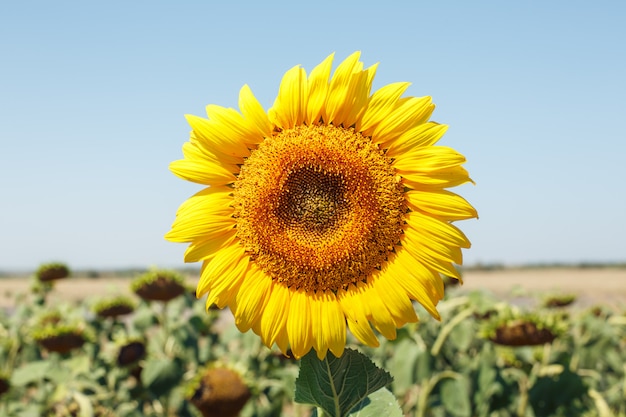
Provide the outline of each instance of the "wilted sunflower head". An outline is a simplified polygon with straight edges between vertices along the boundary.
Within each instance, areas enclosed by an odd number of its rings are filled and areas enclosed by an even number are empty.
[[[207,106],[208,119],[187,115],[192,130],[190,141],[183,145],[184,159],[171,163],[171,170],[182,178],[208,186],[181,205],[167,240],[190,243],[184,261],[203,262],[197,296],[208,294],[207,305],[230,306],[240,331],[254,330],[269,347],[276,343],[284,353],[290,346],[294,356],[301,357],[313,348],[322,359],[329,349],[340,357],[346,342],[346,325],[361,342],[376,347],[379,343],[371,325],[388,339],[394,339],[398,327],[418,320],[411,301],[416,300],[437,319],[436,303],[444,296],[440,274],[461,279],[453,264],[462,263],[461,249],[471,246],[466,236],[451,222],[476,217],[476,210],[461,197],[446,189],[471,181],[462,165],[466,158],[449,147],[435,145],[448,127],[429,120],[434,108],[430,97],[402,97],[410,83],[394,83],[370,93],[377,65],[364,69],[357,51],[339,65],[331,78],[332,54],[308,74],[298,65],[284,74],[275,103],[266,113],[247,85],[241,88],[238,111],[213,105]]]
[[[567,324],[560,314],[544,314],[540,315],[533,313],[523,312],[515,308],[508,307],[499,311],[497,315],[491,317],[483,324],[480,332],[482,337],[489,339],[496,344],[508,346],[529,346],[542,345],[546,343],[551,343],[554,339],[563,335],[567,330]]]
[[[86,328],[84,324],[76,323],[46,325],[45,326],[33,329],[31,335],[36,342],[50,352],[56,352],[65,354],[75,349],[82,347],[84,343],[94,339],[94,335]]]
[[[70,270],[65,264],[57,262],[42,264],[35,273],[36,278],[41,282],[49,282],[54,281],[68,277],[70,274]]]
[[[232,367],[218,363],[214,363],[204,368],[199,369],[197,375],[187,384],[186,393],[186,398],[201,412],[204,417],[234,417],[238,416],[240,412],[252,395],[248,384],[244,379],[241,373]]]
[[[155,301],[168,302],[184,293],[186,289],[185,284],[184,277],[180,274],[174,271],[166,270],[156,270],[156,269],[145,273],[135,279],[131,284],[131,288],[138,296],[147,301]]]
[[[139,338],[131,339],[125,341],[125,343],[120,344],[117,355],[116,360],[117,366],[125,367],[138,364],[136,363],[144,358],[146,354],[146,344],[144,340]]]
[[[132,313],[135,309],[135,304],[128,296],[117,296],[117,297],[100,300],[93,305],[92,309],[97,316],[104,318],[112,318],[114,319],[120,316]]]

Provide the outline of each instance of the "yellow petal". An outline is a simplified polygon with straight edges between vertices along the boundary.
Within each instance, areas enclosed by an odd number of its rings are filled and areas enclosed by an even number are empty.
[[[407,170],[400,172],[404,184],[409,188],[416,189],[448,188],[457,186],[468,182],[472,182],[467,171],[461,166],[454,166],[456,167],[427,172],[422,172],[415,170],[411,171]]]
[[[326,99],[329,87],[329,80],[334,54],[331,54],[321,63],[312,70],[308,79],[309,93],[307,109],[306,123],[310,125],[319,122]]]
[[[174,242],[190,242],[196,240],[202,240],[221,235],[234,227],[236,221],[232,217],[233,210],[230,206],[232,199],[229,195],[229,192],[225,192],[219,187],[210,187],[196,194],[183,203],[179,208],[171,230],[165,236],[166,239]]]
[[[202,146],[198,141],[194,142],[190,141],[183,144],[182,150],[183,150],[184,159],[191,161],[189,162],[206,163],[219,166],[219,169],[222,169],[234,174],[240,172],[240,169],[238,165],[227,161],[228,158],[224,158],[224,154],[215,153],[215,150],[211,151]]]
[[[221,166],[207,161],[203,162],[195,161],[185,159],[174,161],[169,165],[170,170],[176,175],[181,178],[189,181],[205,185],[224,185],[233,183],[236,179],[235,175]]]
[[[317,293],[310,298],[312,318],[313,345],[320,360],[324,359],[329,348],[336,357],[342,356],[346,341],[346,328],[345,317],[342,311],[339,303],[334,293],[328,291],[323,293]]]
[[[179,206],[176,213],[177,216],[185,216],[196,211],[202,211],[212,215],[229,215],[233,212],[231,207],[232,201],[232,188],[225,186],[217,186],[213,187],[208,187],[193,195]]]
[[[452,221],[473,218],[477,217],[477,211],[464,198],[456,194],[446,190],[426,191],[420,191],[418,190],[405,193],[408,205],[415,210],[419,211],[423,211]]]
[[[232,130],[217,122],[191,115],[185,116],[193,130],[194,136],[197,140],[201,142],[209,149],[214,148],[227,155],[234,157],[241,158],[249,156],[249,150],[246,146],[243,137],[228,135],[232,133]],[[209,106],[210,109],[218,106]],[[240,160],[243,164],[243,159]]]
[[[313,344],[312,322],[312,315],[310,303],[310,299],[313,293],[307,293],[301,289],[296,291],[292,291],[290,309],[291,313],[287,320],[287,333],[293,354],[296,359],[300,358],[310,351]]]
[[[421,172],[428,172],[453,168],[463,164],[466,160],[464,156],[453,149],[449,147],[439,146],[431,146],[427,147],[422,147],[413,149],[394,161],[394,166],[398,172],[402,173]]]
[[[371,83],[376,70],[377,64],[365,70],[353,74],[350,79],[347,91],[346,90],[344,105],[334,119],[345,127],[350,127],[356,125],[357,121],[366,110],[367,105],[371,88]]]
[[[360,122],[357,126],[357,130],[361,131],[366,136],[371,136],[376,126],[390,114],[396,107],[397,101],[410,85],[408,82],[399,82],[387,85],[381,88],[374,93],[369,100],[367,108]]]
[[[243,156],[232,155],[222,152],[216,148],[216,145],[205,140],[197,137],[196,133],[192,130],[190,133],[190,138],[189,143],[193,145],[197,150],[203,154],[204,158],[221,164],[225,167],[230,170],[229,166],[235,168],[230,172],[239,172],[239,166],[243,164],[244,162]],[[183,153],[185,149],[183,145]]]
[[[236,234],[235,228],[230,228],[220,233],[214,234],[203,240],[196,240],[191,243],[185,252],[184,257],[184,261],[188,263],[201,261],[202,260],[210,260],[214,256],[216,252],[232,244],[235,238]]]
[[[235,324],[241,332],[246,332],[256,324],[260,322],[272,282],[272,279],[260,270],[256,269],[247,274],[241,287],[236,297]]]
[[[463,248],[469,248],[471,245],[469,240],[459,228],[450,223],[415,211],[407,213],[406,218],[407,223],[405,233],[412,233],[427,234],[430,238],[438,241],[446,245],[453,246],[457,246]],[[419,237],[414,238],[419,240]]]
[[[306,113],[306,102],[308,98],[308,93],[307,78],[304,69],[299,66],[295,66],[286,72],[281,82],[278,95],[274,104],[270,110],[269,115],[272,122],[282,129],[288,129],[303,123]]]
[[[395,281],[395,276],[384,274],[379,274],[374,286],[380,298],[387,307],[390,313],[394,319],[395,325],[398,329],[408,322],[417,322],[418,319],[406,291]]]
[[[402,240],[404,245],[405,245],[416,253],[427,255],[436,259],[440,259],[445,262],[454,262],[458,264],[462,264],[462,254],[460,248],[455,246],[446,245],[436,240],[432,239],[427,235],[411,234],[405,233]]]
[[[239,100],[239,106],[242,114],[247,124],[248,129],[250,133],[249,138],[254,139],[254,140],[247,143],[251,144],[259,143],[266,137],[271,137],[271,124],[267,115],[263,108],[254,95],[248,85],[244,85],[240,91]]]
[[[288,334],[286,327],[283,327],[276,338],[276,344],[283,354],[286,355],[288,354],[289,343],[289,339]]]
[[[257,136],[253,137],[253,133],[248,129],[248,124],[242,115],[234,109],[215,105],[206,105],[206,111],[210,121],[215,124],[216,128],[220,133],[222,135],[243,144],[250,143],[257,143],[262,139]]]
[[[286,329],[286,324],[290,309],[290,290],[282,284],[273,281],[269,291],[269,294],[265,309],[261,318],[260,329],[261,327],[261,336],[263,341],[266,346],[271,347],[277,340],[281,332]]]
[[[219,287],[223,290],[223,279],[239,279],[242,277],[234,275],[236,271],[241,275],[241,263],[245,264],[243,267],[247,266],[248,256],[244,256],[245,252],[243,246],[238,245],[232,245],[221,250],[216,254],[212,260],[204,262],[201,271],[201,276],[196,291],[197,297],[200,297],[212,289]]]
[[[374,333],[370,325],[367,317],[369,313],[361,293],[363,292],[362,288],[358,288],[351,283],[347,290],[340,289],[337,295],[341,308],[347,320],[349,328],[353,335],[364,344],[373,347],[378,347],[380,343]]]
[[[410,298],[418,302],[435,318],[439,320],[440,316],[436,308],[437,303],[443,296],[443,283],[439,275],[426,267],[411,257],[409,253],[402,249],[400,249],[397,256],[393,259],[393,263],[389,268],[389,273],[402,288],[406,291]]]
[[[230,265],[226,266],[222,269],[212,272],[215,276],[211,283],[208,296],[206,301],[207,305],[216,304],[218,308],[223,308],[233,302],[247,272],[249,266],[250,256],[245,254],[237,258],[231,258]],[[215,262],[211,262],[210,266]]]
[[[363,302],[367,304],[369,309],[369,314],[368,318],[379,332],[388,339],[392,340],[396,338],[396,329],[395,322],[388,309],[379,296],[378,292],[373,287],[374,278],[370,277],[364,287],[363,298]]]
[[[383,148],[388,143],[394,140],[407,131],[415,126],[426,122],[434,110],[434,106],[431,101],[431,97],[410,97],[403,100],[399,100],[397,107],[385,118],[379,122],[372,134],[372,141],[376,143],[380,143]]]
[[[324,107],[322,116],[325,124],[334,124],[338,125],[342,124],[343,120],[337,120],[337,116],[346,104],[346,95],[349,89],[351,79],[353,74],[362,70],[363,63],[359,62],[360,52],[357,51],[345,59],[336,69],[331,80],[326,102]]]
[[[428,123],[421,124],[405,132],[396,139],[391,141],[386,142],[385,146],[387,149],[387,156],[394,158],[401,158],[406,153],[412,149],[420,147],[432,146],[444,135],[448,128],[447,125],[440,124],[433,122],[426,122]]]

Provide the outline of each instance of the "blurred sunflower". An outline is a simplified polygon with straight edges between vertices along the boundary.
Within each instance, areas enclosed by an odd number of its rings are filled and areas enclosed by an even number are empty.
[[[377,65],[364,69],[358,51],[341,63],[331,78],[332,54],[308,74],[298,65],[284,74],[274,106],[266,113],[247,85],[240,90],[239,111],[214,105],[207,106],[208,119],[187,115],[192,130],[190,140],[183,145],[184,159],[173,162],[169,168],[181,178],[209,186],[181,204],[167,240],[191,243],[185,254],[185,262],[203,261],[197,296],[208,294],[207,305],[229,306],[242,333],[252,328],[268,347],[276,344],[285,354],[289,347],[297,359],[314,348],[321,360],[329,351],[340,357],[346,343],[346,324],[356,338],[369,347],[380,344],[371,326],[388,339],[396,338],[396,328],[418,320],[411,301],[416,300],[437,319],[436,303],[443,297],[444,288],[440,274],[461,279],[453,264],[462,264],[461,249],[471,246],[467,238],[451,221],[477,217],[475,209],[463,198],[445,189],[471,181],[462,165],[466,158],[449,147],[435,146],[448,127],[428,120],[435,109],[430,97],[401,97],[410,83],[393,83],[370,94]]]

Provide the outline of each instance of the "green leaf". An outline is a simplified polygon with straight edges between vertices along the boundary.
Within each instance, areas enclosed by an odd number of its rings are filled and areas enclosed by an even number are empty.
[[[172,360],[168,359],[147,360],[141,375],[142,383],[153,393],[157,396],[160,396],[167,393],[173,388],[177,386],[183,375],[183,369],[179,360],[177,359]]]
[[[71,371],[72,376],[75,377],[82,374],[85,375],[90,375],[91,370],[90,369],[90,362],[89,358],[85,354],[80,356],[75,356],[68,359],[64,361],[64,366]]]
[[[441,400],[446,411],[451,415],[457,417],[471,417],[471,408],[468,385],[464,377],[460,375],[458,378],[451,378],[441,381],[440,386],[440,390]]]
[[[418,357],[423,350],[413,339],[405,338],[393,344],[393,353],[386,364],[386,367],[394,377],[393,386],[393,391],[400,397],[404,395],[416,382],[416,373]]]
[[[56,384],[62,384],[72,380],[72,374],[70,369],[63,366],[51,366],[48,370],[45,377]]]
[[[370,395],[354,407],[348,415],[348,417],[379,417],[383,416],[388,417],[402,417],[403,415],[402,411],[394,395],[387,388],[382,388]]]
[[[11,385],[18,386],[25,386],[34,382],[41,382],[47,374],[50,367],[50,362],[43,360],[38,361],[34,361],[22,366],[14,371],[11,377]]]
[[[352,409],[369,395],[393,381],[392,377],[385,371],[376,367],[368,357],[354,350],[346,349],[341,357],[337,358],[329,353],[324,360],[320,361],[313,350],[303,357],[300,364],[300,371],[296,382],[295,401],[299,403],[310,404],[323,409],[330,417],[345,417]]]

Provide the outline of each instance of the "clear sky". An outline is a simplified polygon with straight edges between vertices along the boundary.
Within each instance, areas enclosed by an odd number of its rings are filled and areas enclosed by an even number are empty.
[[[459,222],[474,244],[465,254],[466,264],[499,263],[609,261],[626,261],[626,51],[626,1],[474,1],[333,1],[289,2],[136,1],[5,1],[0,8],[0,270],[30,270],[43,262],[59,260],[74,268],[181,267],[185,245],[166,242],[162,235],[168,231],[178,205],[202,186],[185,182],[168,172],[169,161],[182,158],[181,147],[190,133],[183,114],[204,115],[205,104],[237,107],[238,91],[246,82],[266,109],[272,104],[283,72],[300,63],[308,71],[333,51],[337,62],[359,49],[366,67],[380,61],[374,88],[396,81],[412,81],[408,96],[431,95],[437,107],[432,119],[451,126],[440,144],[454,147],[468,157],[467,167],[476,183],[455,189],[477,207],[481,219]]]

